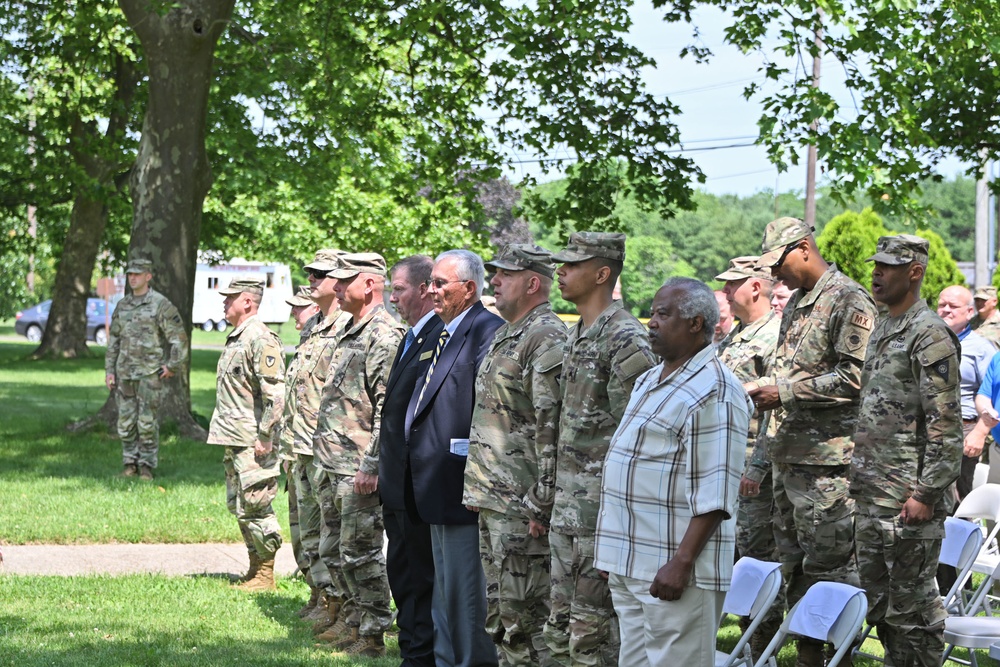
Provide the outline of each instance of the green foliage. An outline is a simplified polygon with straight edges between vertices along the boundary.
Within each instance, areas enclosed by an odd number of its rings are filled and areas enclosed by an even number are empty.
[[[924,280],[921,287],[921,297],[926,299],[928,303],[936,305],[938,296],[942,290],[951,285],[966,285],[966,280],[940,235],[933,231],[921,229],[914,232],[919,236],[929,241],[929,258]]]
[[[727,12],[726,42],[746,52],[757,51],[761,57],[760,72],[767,81],[750,83],[744,96],[759,99],[764,109],[759,120],[760,143],[767,148],[771,161],[782,169],[797,161],[799,147],[815,144],[831,185],[831,193],[845,209],[855,197],[865,192],[879,211],[905,212],[921,224],[928,213],[914,197],[936,168],[945,158],[956,157],[974,168],[987,156],[995,160],[1000,152],[1000,123],[993,110],[1000,95],[998,39],[1000,18],[993,0],[935,3],[901,2],[815,2],[808,0],[655,0],[653,5],[666,8],[669,20],[690,21],[693,9],[707,4]],[[802,71],[817,56],[823,60],[823,80],[818,87]],[[701,59],[711,58],[711,50],[697,47],[686,49]],[[831,92],[843,80],[851,94],[834,96]],[[822,45],[816,46],[815,31],[822,30]],[[838,82],[830,86],[825,79],[832,74]]]
[[[816,239],[821,254],[826,261],[836,264],[841,271],[868,289],[871,287],[871,264],[864,261],[876,252],[878,238],[889,233],[885,228],[880,217],[868,207],[860,213],[849,211],[835,217],[825,225],[822,232]]]
[[[648,317],[653,298],[666,279],[674,276],[695,277],[695,271],[693,267],[678,256],[670,242],[658,237],[637,236],[626,239],[626,258],[621,280],[624,306],[636,317]]]

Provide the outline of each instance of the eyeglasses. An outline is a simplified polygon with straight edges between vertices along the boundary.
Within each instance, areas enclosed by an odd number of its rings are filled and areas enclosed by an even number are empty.
[[[306,269],[307,274],[311,277],[318,280],[323,280],[329,275],[330,271],[319,270],[315,269]]]
[[[448,281],[440,279],[428,279],[425,284],[429,287],[433,287],[438,290],[443,289],[447,284],[469,282],[469,280],[454,280]]]
[[[800,243],[788,244],[776,263],[771,267],[772,271],[780,269],[783,264],[791,252],[797,248],[802,244]]]

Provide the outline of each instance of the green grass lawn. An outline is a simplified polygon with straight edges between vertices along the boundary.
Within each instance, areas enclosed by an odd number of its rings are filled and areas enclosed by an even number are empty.
[[[100,429],[82,433],[69,433],[65,425],[95,413],[106,400],[102,357],[62,361],[25,361],[33,346],[27,343],[0,343],[0,437],[4,443],[0,450],[0,540],[8,544],[141,542],[158,543],[241,542],[235,520],[226,510],[221,448],[182,438],[166,429],[161,435],[160,463],[154,484],[119,477],[121,458],[119,440]],[[194,350],[192,354],[192,399],[194,412],[206,423],[214,409],[216,350]],[[287,535],[287,497],[280,493],[274,505]]]
[[[350,658],[314,647],[310,626],[295,615],[309,592],[300,580],[282,580],[276,593],[248,595],[232,589],[225,579],[213,577],[174,577],[133,575],[118,577],[0,577],[0,664],[22,667],[166,666],[175,667],[327,666],[353,664],[386,667],[399,663],[394,635],[386,636],[388,657],[376,660]]]

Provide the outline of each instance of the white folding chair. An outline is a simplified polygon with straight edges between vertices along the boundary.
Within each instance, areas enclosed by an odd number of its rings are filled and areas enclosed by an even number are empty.
[[[835,667],[849,651],[852,643],[859,633],[867,611],[867,600],[864,590],[843,583],[819,582],[810,587],[800,601],[794,605],[776,634],[756,663],[754,667],[776,666],[775,657],[789,633],[833,644],[836,650],[826,667]]]
[[[973,572],[989,575],[1000,565],[1000,548],[998,548],[998,533],[1000,533],[1000,484],[987,483],[974,489],[961,501],[955,513],[955,517],[980,521],[985,538],[984,542],[973,566]],[[984,607],[988,614],[992,614],[992,596],[987,596],[984,600]]]
[[[973,612],[973,604],[980,604],[976,595],[966,604],[962,597],[966,580],[971,576],[973,564],[980,551],[983,541],[983,536],[978,524],[948,516],[945,521],[945,536],[942,542],[939,562],[954,567],[957,573],[956,581],[943,598],[944,607],[949,614],[962,615]],[[853,655],[884,663],[885,658],[864,652],[860,647],[866,639],[873,638],[880,641],[872,625],[866,625],[857,649],[853,651]]]
[[[977,463],[975,468],[972,487],[974,489],[984,485],[987,483],[990,468],[989,464],[981,463]]]
[[[749,641],[773,605],[781,589],[782,580],[779,563],[761,561],[748,557],[742,557],[734,566],[730,589],[727,593],[723,606],[723,614],[731,614],[742,617],[746,616],[750,618],[750,624],[729,655],[717,650],[715,662],[716,667],[734,667],[738,665],[752,667],[753,661]]]
[[[946,619],[945,623],[944,640],[946,644],[942,663],[950,661],[973,667],[977,667],[976,650],[989,650],[994,643],[1000,642],[1000,618],[994,617],[964,616],[953,616]],[[951,656],[954,647],[961,647],[969,650],[969,660],[965,661]]]

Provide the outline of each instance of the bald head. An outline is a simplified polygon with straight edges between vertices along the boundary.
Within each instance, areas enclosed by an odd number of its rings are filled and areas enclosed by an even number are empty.
[[[946,288],[939,294],[937,313],[956,334],[960,333],[965,330],[975,313],[974,301],[972,292],[964,286],[954,285]]]

